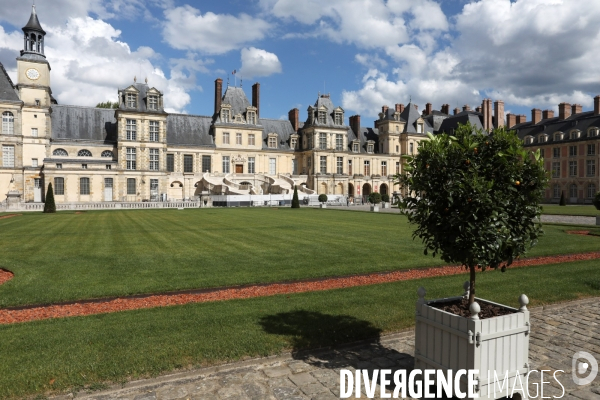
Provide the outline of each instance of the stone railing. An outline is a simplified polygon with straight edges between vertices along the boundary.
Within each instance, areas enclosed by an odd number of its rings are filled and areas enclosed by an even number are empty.
[[[172,209],[191,208],[197,208],[201,207],[201,201],[168,201],[166,202],[100,202],[78,203],[60,203],[56,204],[57,211],[80,210],[111,210],[134,209],[153,209],[168,208]],[[29,211],[43,211],[44,207],[44,203],[17,203],[15,204],[9,204],[8,207],[0,207],[0,212]]]

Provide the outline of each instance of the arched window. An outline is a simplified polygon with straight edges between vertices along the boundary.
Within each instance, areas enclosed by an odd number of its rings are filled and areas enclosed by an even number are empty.
[[[53,155],[56,156],[68,156],[68,152],[65,150],[61,148],[60,148],[53,150]]]
[[[92,157],[92,153],[88,150],[87,149],[83,149],[79,151],[77,155],[79,156],[77,157]]]
[[[574,130],[570,132],[570,139],[578,139],[580,136],[580,131],[578,130]]]
[[[554,135],[554,141],[558,141],[562,140],[563,136],[563,133],[561,132],[556,132]]]
[[[101,153],[101,157],[106,158],[113,158],[114,156],[113,152],[109,150],[106,150]]]
[[[576,198],[578,197],[577,190],[577,185],[575,184],[571,184],[570,187],[570,197],[572,198]]]
[[[596,185],[594,184],[589,184],[588,187],[587,196],[589,199],[593,199],[595,197],[596,193]]]
[[[526,136],[525,139],[525,144],[528,145],[533,144],[534,138],[531,136]]]
[[[2,114],[2,134],[9,135],[13,135],[14,133],[14,115],[10,112],[7,111]]]

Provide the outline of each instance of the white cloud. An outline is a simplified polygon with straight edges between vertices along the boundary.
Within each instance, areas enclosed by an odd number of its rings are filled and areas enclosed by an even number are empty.
[[[276,54],[268,52],[264,50],[252,47],[248,48],[241,49],[241,58],[242,66],[240,72],[241,76],[249,79],[257,77],[265,77],[273,74],[282,72],[282,66]]]
[[[163,35],[167,43],[177,49],[198,51],[210,54],[223,54],[242,47],[245,43],[263,39],[271,26],[266,21],[243,14],[236,16],[208,12],[202,15],[200,11],[188,5],[165,10],[166,21],[163,28]]]

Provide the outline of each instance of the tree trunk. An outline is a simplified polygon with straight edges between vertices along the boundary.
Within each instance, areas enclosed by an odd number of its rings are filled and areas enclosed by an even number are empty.
[[[469,307],[475,300],[475,280],[476,276],[475,274],[476,270],[475,266],[469,266],[470,274],[470,279],[469,300]]]

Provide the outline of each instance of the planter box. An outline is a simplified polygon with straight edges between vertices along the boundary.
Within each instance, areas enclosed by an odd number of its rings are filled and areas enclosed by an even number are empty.
[[[370,208],[371,211],[375,212],[379,212],[379,205],[371,205]]]
[[[320,208],[327,208],[327,204],[320,204]]]
[[[596,216],[596,225],[600,226],[600,216]]]
[[[474,369],[480,371],[476,378],[478,383],[476,389],[480,399],[497,399],[510,395],[515,381],[520,376],[522,388],[526,389],[527,381],[526,377],[529,370],[528,356],[530,327],[529,312],[526,307],[529,301],[525,295],[520,296],[521,308],[517,309],[500,305],[516,312],[511,314],[480,320],[473,311],[479,311],[478,303],[497,304],[479,298],[472,307],[472,317],[468,318],[458,316],[432,307],[432,303],[458,299],[462,297],[425,301],[425,290],[421,287],[418,292],[420,297],[416,307],[415,348],[415,368],[420,369],[452,370],[454,372],[460,369]],[[494,391],[494,371],[498,381],[501,387],[508,371],[508,384],[502,392],[497,384]],[[467,393],[467,378],[461,379],[461,391]],[[517,380],[515,388],[520,390],[521,386]],[[521,391],[514,392],[522,395]]]
[[[382,208],[386,209],[390,208],[390,203],[388,202],[383,202],[382,204]]]

